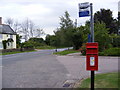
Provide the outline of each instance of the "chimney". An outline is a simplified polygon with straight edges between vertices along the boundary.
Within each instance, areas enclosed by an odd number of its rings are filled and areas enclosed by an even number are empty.
[[[0,17],[0,26],[2,23],[2,17]]]

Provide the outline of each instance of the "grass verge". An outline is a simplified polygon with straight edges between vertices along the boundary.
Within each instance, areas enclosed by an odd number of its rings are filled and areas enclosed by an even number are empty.
[[[34,52],[36,50],[31,50],[33,51],[25,51],[21,52],[21,51],[12,52],[0,53],[0,55],[5,55],[14,54],[21,53],[30,52]]]
[[[118,79],[118,74],[118,73],[108,73],[104,74],[99,74],[95,75],[95,88],[118,88],[118,80],[119,78],[120,79],[119,77]],[[91,83],[90,78],[86,78],[88,79],[83,80],[81,83],[79,88],[90,88],[90,81]]]
[[[40,47],[36,47],[36,49],[55,49],[55,47],[49,46],[38,46]]]
[[[64,51],[56,52],[53,54],[62,55],[66,55],[72,53],[76,53],[81,51],[73,50],[66,50]]]

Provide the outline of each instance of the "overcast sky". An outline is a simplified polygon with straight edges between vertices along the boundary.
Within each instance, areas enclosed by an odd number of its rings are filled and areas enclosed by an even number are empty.
[[[85,17],[81,18],[78,17],[78,3],[88,2],[93,3],[93,7],[94,13],[100,10],[100,8],[111,9],[109,10],[113,11],[113,17],[115,18],[117,17],[118,7],[118,1],[120,0],[0,0],[0,17],[4,18],[3,19],[4,22],[6,18],[10,17],[16,19],[14,20],[22,21],[26,18],[28,18],[32,20],[35,24],[39,26],[39,27],[44,29],[45,33],[49,34],[53,34],[53,31],[56,30],[57,27],[59,27],[59,23],[60,21],[59,17],[63,15],[65,11],[68,11],[70,15],[72,20],[75,21],[76,18],[78,21],[78,26],[82,24],[87,20],[89,20],[89,17]]]

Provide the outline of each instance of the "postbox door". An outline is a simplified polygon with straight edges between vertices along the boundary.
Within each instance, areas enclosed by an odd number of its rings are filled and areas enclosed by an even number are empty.
[[[86,62],[87,64],[86,68],[88,69],[86,70],[92,70],[93,71],[98,70],[98,56],[96,55],[87,55],[87,57],[85,58],[87,58]]]

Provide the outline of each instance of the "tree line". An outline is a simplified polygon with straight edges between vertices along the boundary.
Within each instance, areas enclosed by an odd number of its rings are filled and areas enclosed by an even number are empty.
[[[26,36],[24,37],[26,42],[22,44],[20,42],[20,38],[21,38],[18,34],[17,37],[17,43],[18,47],[20,46],[33,47],[46,46],[46,45],[58,48],[59,47],[72,47],[76,50],[83,48],[81,47],[85,48],[85,43],[88,42],[88,36],[90,33],[90,21],[86,21],[85,25],[84,26],[82,25],[77,27],[76,22],[72,21],[70,17],[70,14],[66,11],[63,16],[60,16],[60,19],[59,28],[58,28],[54,31],[54,35],[51,35],[47,34],[45,38],[45,41],[42,37],[41,39],[41,35],[45,34],[43,31],[43,29],[40,29],[38,26],[36,29],[36,25],[29,19],[28,18],[21,23],[18,23],[18,21],[14,21],[14,20],[10,18],[6,19],[6,23],[12,27],[13,27],[13,31],[14,29],[16,33],[22,33]],[[112,11],[109,9],[100,9],[100,11],[97,11],[94,15],[94,26],[95,38],[95,42],[98,42],[99,44],[99,50],[102,51],[109,48],[114,47],[120,47],[120,40],[119,42],[120,37],[118,31],[118,27],[120,27],[120,13],[119,11],[118,18],[113,18]]]
[[[86,21],[85,25],[83,27],[82,25],[77,27],[76,28],[76,24],[70,19],[70,16],[68,12],[66,11],[63,16],[60,17],[60,27],[58,28],[54,31],[54,35],[47,35],[45,41],[47,45],[49,45],[57,47],[63,46],[64,47],[72,47],[76,50],[81,48],[87,41],[88,43],[88,36],[90,33],[90,21]],[[100,9],[100,11],[97,11],[94,15],[94,24],[95,38],[95,42],[98,42],[99,44],[99,50],[102,51],[108,48],[113,47],[119,47],[120,45],[120,40],[119,42],[120,36],[118,34],[118,29],[119,17],[115,19],[114,17],[113,19],[112,11],[109,9]]]
[[[32,37],[36,38],[34,37],[39,38],[41,37],[41,35],[45,34],[43,30],[43,28],[42,30],[39,26],[35,25],[35,23],[33,21],[28,18],[27,18],[21,22],[20,22],[16,20],[14,20],[14,19],[9,17],[9,19],[8,17],[5,21],[6,24],[13,28],[14,32],[17,32],[15,33],[19,34],[19,37],[21,34],[22,38],[26,39],[24,40],[26,41],[30,38],[34,38]]]

